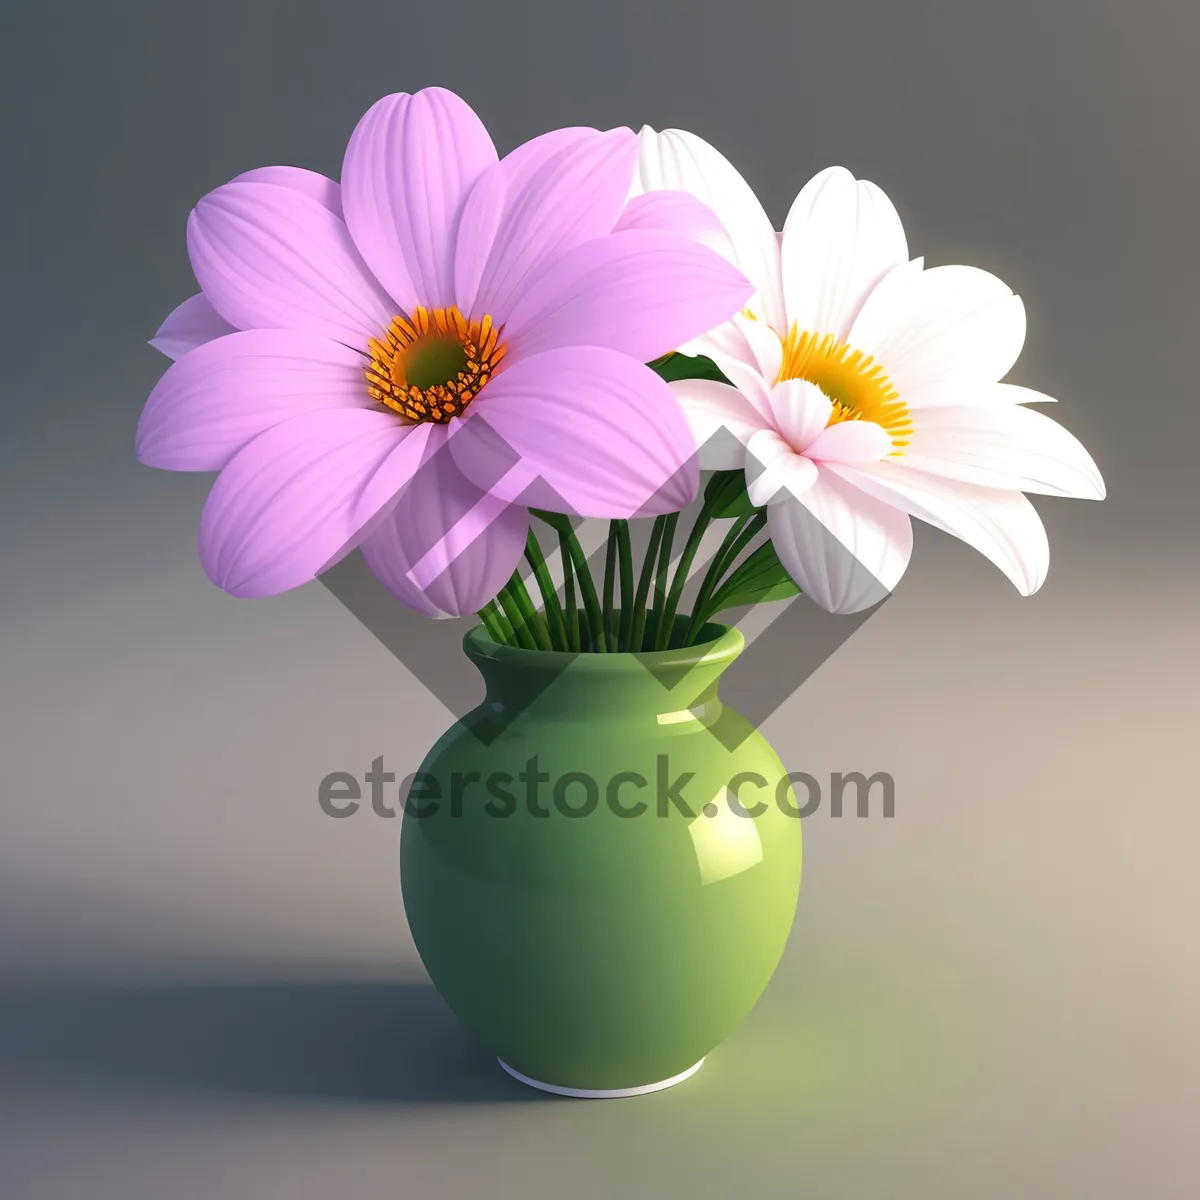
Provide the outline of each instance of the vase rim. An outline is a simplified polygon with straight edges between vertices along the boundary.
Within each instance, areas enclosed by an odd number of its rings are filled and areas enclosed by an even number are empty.
[[[530,667],[572,662],[574,671],[583,669],[604,672],[624,672],[635,662],[642,666],[684,666],[703,662],[711,664],[727,664],[737,657],[745,647],[745,638],[737,627],[709,621],[700,631],[711,635],[693,645],[662,650],[608,652],[544,650],[504,645],[493,641],[482,624],[475,626],[463,637],[463,649],[473,661],[485,660]]]

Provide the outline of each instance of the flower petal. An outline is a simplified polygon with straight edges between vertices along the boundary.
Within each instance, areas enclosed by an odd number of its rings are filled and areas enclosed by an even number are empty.
[[[589,137],[595,137],[599,131],[584,127],[568,127],[549,132],[520,145],[480,176],[467,198],[460,222],[455,255],[455,287],[457,305],[462,313],[473,313],[480,282],[506,207],[507,197],[520,191],[532,174],[554,154]]]
[[[754,434],[769,427],[762,413],[737,389],[716,381],[704,379],[686,379],[672,382],[669,387],[686,415],[696,444],[699,448],[699,464],[702,470],[727,470],[744,468],[746,459],[746,447]]]
[[[559,152],[569,147],[597,137],[601,131],[592,127],[562,127],[537,136],[516,147],[500,160],[507,193],[516,195],[522,191],[534,173]]]
[[[455,248],[454,271],[455,302],[461,313],[472,313],[482,276],[503,216],[507,191],[503,163],[498,163],[483,172],[471,190],[465,202],[459,223]]]
[[[857,180],[843,167],[830,167],[810,180],[797,196],[785,221],[781,246],[781,270],[788,320],[803,332],[832,333],[844,341],[867,295],[885,274],[909,258],[902,224],[891,201],[875,184]]]
[[[200,200],[188,221],[188,248],[195,276],[217,312],[238,329],[271,328],[293,329],[331,338],[360,349],[389,326],[394,309],[359,257],[343,222],[325,206],[296,190],[272,184],[246,182],[225,184]]]
[[[711,249],[678,235],[655,230],[632,230],[598,238],[570,249],[537,276],[532,285],[516,296],[504,327],[510,355],[525,356],[561,346],[586,345],[608,347],[647,363],[724,321],[743,305],[753,291],[740,271]]]
[[[342,218],[341,188],[337,182],[316,172],[302,168],[280,165],[252,169],[235,177],[231,182],[251,182],[268,183],[293,189],[317,201],[336,215]]]
[[[996,402],[1000,403],[1024,404],[1039,403],[1057,403],[1056,398],[1027,387],[1004,383],[997,383],[979,391],[963,402],[969,404]]]
[[[739,313],[707,333],[680,346],[679,350],[686,355],[701,355],[709,357],[736,386],[756,397],[764,396],[779,376],[782,359],[782,342],[776,333],[763,322]],[[748,382],[748,376],[754,376],[754,382]]]
[[[529,160],[525,169],[515,171],[516,183],[506,178],[506,204],[470,315],[478,317],[489,313],[497,323],[504,323],[514,302],[541,270],[572,247],[610,233],[623,206],[637,155],[637,140],[630,130],[620,129],[576,137],[534,166]]]
[[[805,449],[806,455],[821,462],[864,463],[876,462],[892,452],[893,442],[881,425],[861,419],[840,422],[822,430]]]
[[[139,421],[136,443],[139,460],[152,467],[183,471],[220,471],[243,446],[266,429],[306,412],[338,408],[377,408],[366,392],[364,356],[330,339],[284,330],[256,330],[233,333],[202,345],[169,368],[152,391]]]
[[[1095,462],[1075,436],[1051,418],[1019,404],[994,404],[969,407],[936,407],[916,409],[912,414],[913,428],[903,459],[903,465],[972,484],[1034,493],[1097,500],[1105,498],[1105,485]]]
[[[818,475],[817,466],[809,458],[798,454],[785,439],[772,429],[755,433],[747,445],[746,466],[747,494],[752,504],[757,507],[779,504],[801,495],[816,483]]]
[[[945,479],[891,461],[877,464],[853,466],[832,463],[824,467],[861,490],[967,542],[998,566],[1024,596],[1034,594],[1043,583],[1049,567],[1049,547],[1043,523],[1028,499],[1020,491],[1008,491]]]
[[[659,132],[646,125],[639,135],[638,183],[644,191],[681,190],[693,194],[713,211],[728,235],[734,260],[757,290],[749,308],[779,332],[787,328],[780,278],[779,242],[771,222],[749,184],[723,155],[700,137],[686,131],[670,129]]]
[[[476,612],[499,592],[522,558],[528,527],[528,513],[522,507],[508,504],[470,483],[457,468],[446,442],[412,476],[396,504],[360,546],[368,566],[390,592],[408,606],[433,618],[457,616]]]
[[[675,233],[700,242],[715,249],[731,262],[734,257],[732,245],[724,228],[711,209],[692,194],[679,190],[662,190],[635,195],[627,203],[616,223],[613,232],[637,229],[652,229]]]
[[[1025,339],[1025,316],[1023,304],[1002,281],[985,271],[963,266],[945,266],[923,271],[900,267],[883,278],[867,299],[848,337],[854,347],[877,359],[910,408],[938,403],[967,404],[969,393],[1001,379],[1015,363]]]
[[[887,597],[901,579],[911,557],[913,535],[908,515],[857,490],[822,467],[817,482],[799,497],[768,509],[768,530],[780,560],[802,592],[827,611],[846,614],[869,609]]]
[[[686,419],[666,382],[638,361],[599,346],[549,350],[515,363],[491,380],[469,410],[462,432],[451,439],[458,461],[469,478],[510,502],[574,513],[582,517],[625,518],[686,508],[699,486],[696,447]]]
[[[453,92],[431,86],[414,94],[399,93],[382,98],[362,117],[349,142],[343,163],[342,186],[347,225],[362,256],[399,306],[410,314],[416,306],[443,307],[455,304],[454,257],[460,217],[469,192],[481,175],[499,160],[490,137],[475,112]]]
[[[777,384],[769,393],[769,403],[774,425],[795,450],[807,452],[808,445],[826,428],[833,411],[832,400],[816,385],[803,379],[790,379]]]
[[[234,327],[217,313],[203,293],[199,293],[184,301],[171,312],[148,343],[171,359],[178,359],[197,347],[213,340],[234,332]]]
[[[238,597],[260,597],[286,591],[310,580],[346,555],[368,531],[358,510],[359,491],[413,431],[428,427],[403,425],[391,414],[377,411],[346,409],[309,412],[267,429],[238,452],[219,475],[209,495],[200,521],[199,546],[201,561],[209,578],[224,590]],[[397,479],[390,491],[395,493],[404,481]]]

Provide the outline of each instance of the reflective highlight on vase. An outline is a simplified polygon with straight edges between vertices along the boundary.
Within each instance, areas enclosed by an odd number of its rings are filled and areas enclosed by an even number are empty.
[[[556,1088],[594,1092],[645,1088],[685,1073],[720,1043],[752,1009],[778,965],[793,921],[801,874],[801,822],[773,803],[752,817],[732,809],[728,782],[744,772],[779,779],[785,771],[771,746],[754,730],[745,739],[712,737],[714,722],[745,723],[717,699],[718,679],[744,646],[738,631],[714,625],[705,645],[645,655],[579,655],[563,669],[558,655],[497,646],[479,629],[467,636],[464,647],[488,684],[484,703],[443,735],[418,772],[446,781],[453,773],[518,777],[535,754],[541,771],[555,779],[574,772],[602,779],[624,770],[652,778],[663,753],[693,776],[687,787],[712,799],[700,814],[671,806],[650,820],[628,820],[602,805],[580,820],[555,807],[536,812],[522,805],[505,821],[488,816],[483,789],[466,793],[456,816],[447,808],[421,818],[406,812],[402,830],[401,869],[405,907],[415,944],[436,987],[453,1011],[513,1072]],[[660,723],[662,714],[700,710],[704,719]],[[493,725],[497,704],[520,715],[498,731]],[[547,687],[539,676],[550,669],[561,673]]]

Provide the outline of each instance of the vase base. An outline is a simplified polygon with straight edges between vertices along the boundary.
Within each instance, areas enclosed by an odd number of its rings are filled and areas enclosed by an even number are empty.
[[[560,1086],[533,1079],[519,1072],[498,1058],[498,1062],[505,1072],[518,1081],[538,1090],[553,1094],[576,1098],[618,1098],[636,1096],[660,1091],[671,1087],[687,1079],[696,1073],[704,1062],[703,1058],[683,1072],[662,1081],[630,1088],[610,1089],[585,1089]]]

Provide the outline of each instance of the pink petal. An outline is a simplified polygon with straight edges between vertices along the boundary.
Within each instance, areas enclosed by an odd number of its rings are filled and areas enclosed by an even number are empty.
[[[234,327],[217,313],[202,292],[184,301],[171,312],[148,343],[171,359],[178,359],[197,347],[213,340],[234,332]]]
[[[876,423],[863,420],[851,420],[837,423],[822,430],[805,449],[805,454],[812,459],[823,462],[860,463],[876,462],[892,452],[893,446],[891,439],[883,428]]]
[[[200,521],[199,546],[201,561],[210,579],[224,590],[238,597],[260,597],[286,591],[310,580],[346,555],[366,533],[358,496],[363,487],[385,465],[410,432],[426,427],[404,426],[391,413],[356,409],[311,411],[267,429],[236,454],[220,474],[209,495]],[[405,482],[397,477],[390,479],[386,494],[394,495]]]
[[[610,233],[625,201],[637,156],[637,139],[629,129],[581,136],[547,156],[534,170],[517,172],[519,181],[507,185],[506,204],[472,310],[473,315],[491,314],[498,323],[506,322],[512,304],[539,270],[576,245]]]
[[[507,192],[514,195],[522,192],[531,176],[549,160],[561,151],[579,143],[599,136],[600,131],[591,127],[562,127],[537,136],[516,147],[501,160],[502,171]]]
[[[696,135],[682,130],[663,130],[660,134],[648,126],[642,129],[636,187],[647,192],[678,189],[691,193],[713,210],[726,232],[733,260],[758,289],[750,305],[758,316],[777,329],[786,331],[787,325],[781,289],[779,240],[765,211],[745,179],[719,151]]]
[[[585,345],[608,347],[647,363],[722,322],[741,308],[753,290],[741,272],[712,250],[676,234],[650,230],[633,230],[598,238],[569,250],[538,275],[532,285],[515,297],[504,327],[510,354],[521,357],[564,346]]]
[[[669,387],[687,417],[695,442],[699,449],[699,464],[702,470],[722,470],[739,469],[745,466],[746,447],[754,434],[769,427],[765,417],[739,390],[719,382],[705,379],[686,379],[672,382]]]
[[[690,193],[678,190],[663,190],[636,195],[628,201],[614,227],[614,232],[637,229],[652,229],[671,232],[709,244],[716,242],[726,247],[727,256],[732,260],[733,256],[727,234],[712,209]]]
[[[400,308],[411,313],[416,306],[443,307],[455,304],[454,253],[460,217],[470,190],[484,171],[499,160],[489,134],[473,110],[454,93],[434,86],[412,94],[398,93],[379,100],[361,119],[348,144],[341,175],[346,222],[361,254]]]
[[[699,486],[696,447],[685,417],[667,384],[640,362],[599,346],[550,350],[515,363],[491,381],[469,411],[462,432],[451,441],[463,471],[478,484],[511,502],[575,513],[581,517],[620,518],[679,510],[688,504]]]
[[[905,513],[862,492],[825,469],[819,469],[817,481],[804,493],[788,502],[772,505],[768,511],[768,530],[781,563],[804,593],[826,611],[847,614],[870,608],[887,597],[903,576],[911,556],[913,536],[910,518]]]
[[[341,190],[339,184],[325,176],[307,169],[281,165],[256,168],[238,175],[230,182],[250,182],[267,183],[290,188],[312,198],[338,216],[342,217]]]
[[[254,182],[227,184],[201,199],[188,221],[188,247],[195,276],[216,310],[237,329],[280,328],[307,332],[365,349],[369,337],[378,337],[389,325],[395,309],[361,261],[342,220],[311,197],[289,188]]]
[[[1001,569],[1023,595],[1033,594],[1044,583],[1049,563],[1049,547],[1043,523],[1028,499],[1020,491],[1008,491],[940,478],[892,461],[869,465],[829,464],[822,469],[831,471],[855,487],[967,542]]]
[[[472,313],[484,269],[500,225],[507,193],[504,168],[501,162],[485,170],[472,188],[465,202],[459,224],[454,257],[454,287],[457,307],[464,313]]]
[[[254,330],[234,333],[202,345],[169,368],[150,394],[139,423],[136,442],[139,460],[152,467],[184,471],[218,471],[250,440],[270,427],[306,412],[337,408],[378,408],[366,392],[364,356],[330,339],[284,330]]]
[[[400,500],[360,547],[368,565],[389,591],[408,606],[433,618],[475,613],[497,594],[521,560],[528,530],[528,514],[521,506],[510,505],[470,483],[457,468],[444,439],[439,450],[426,460],[401,492]]]

